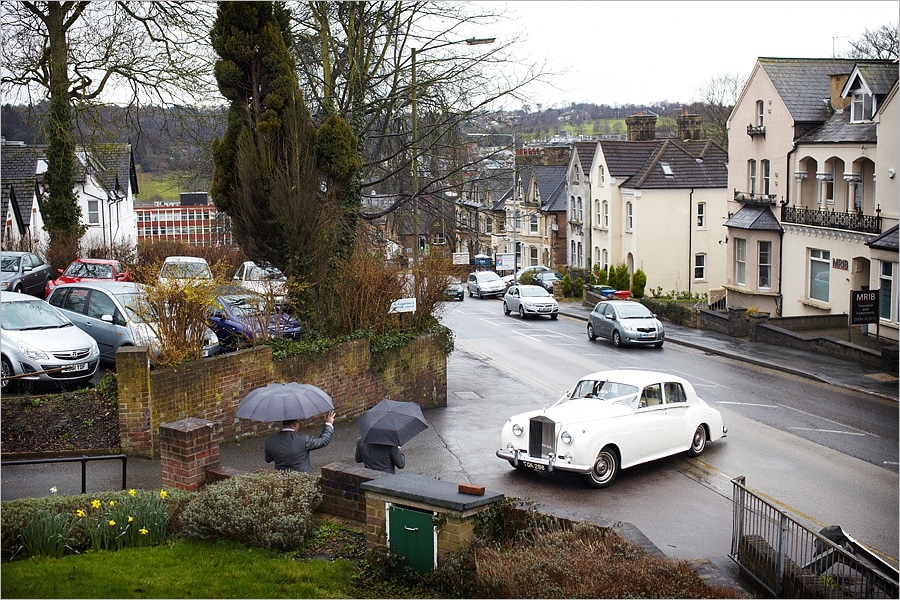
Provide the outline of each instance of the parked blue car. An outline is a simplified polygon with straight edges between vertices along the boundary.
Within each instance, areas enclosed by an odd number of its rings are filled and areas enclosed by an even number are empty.
[[[218,335],[221,351],[228,352],[249,346],[262,339],[273,338],[284,338],[298,340],[302,337],[302,325],[290,315],[274,306],[266,306],[266,296],[235,286],[228,286],[219,290],[217,297],[217,306],[208,318],[208,325]]]

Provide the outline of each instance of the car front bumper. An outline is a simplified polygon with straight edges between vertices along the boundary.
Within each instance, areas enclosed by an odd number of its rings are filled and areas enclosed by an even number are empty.
[[[496,452],[496,456],[502,459],[509,461],[514,467],[522,466],[537,471],[544,471],[548,472],[559,471],[571,472],[581,474],[587,474],[591,472],[592,465],[584,465],[569,462],[563,458],[558,457],[546,458],[531,457],[525,451],[518,449],[505,449],[501,448]]]
[[[623,342],[632,345],[651,345],[660,343],[665,341],[665,334],[658,332],[651,337],[645,337],[639,332],[622,331],[621,333]]]
[[[528,315],[543,316],[547,316],[558,315],[558,306],[548,310],[542,310],[541,307],[531,306],[526,305],[522,304],[526,314]]]

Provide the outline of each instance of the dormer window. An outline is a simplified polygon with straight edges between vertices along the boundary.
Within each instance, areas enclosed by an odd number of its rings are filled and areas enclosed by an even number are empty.
[[[851,122],[864,122],[871,121],[874,115],[874,98],[863,90],[858,90],[853,92],[852,96],[851,113]]]

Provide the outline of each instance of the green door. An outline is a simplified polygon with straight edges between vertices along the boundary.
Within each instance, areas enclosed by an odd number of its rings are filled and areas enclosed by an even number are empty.
[[[388,542],[390,547],[398,556],[402,557],[408,566],[420,572],[429,572],[434,569],[436,553],[436,545],[435,530],[433,522],[433,513],[395,506],[391,505],[388,512]]]

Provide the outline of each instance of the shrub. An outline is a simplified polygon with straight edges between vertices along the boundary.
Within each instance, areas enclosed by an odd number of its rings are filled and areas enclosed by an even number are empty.
[[[640,269],[639,269],[634,272],[631,290],[632,294],[635,298],[643,298],[647,279],[646,274]]]
[[[602,268],[598,265],[594,265],[592,273],[591,280],[592,285],[608,285],[608,274],[607,270]]]
[[[566,297],[570,297],[572,294],[573,286],[571,276],[567,273],[563,276],[562,285],[563,295]]]
[[[186,537],[207,540],[226,539],[257,547],[279,550],[292,550],[301,547],[305,538],[315,525],[313,514],[323,498],[314,475],[292,471],[269,471],[240,475],[206,487],[191,501],[182,514],[183,533]]]
[[[575,297],[582,297],[583,295],[584,280],[580,278],[577,278],[572,285],[572,295]]]

